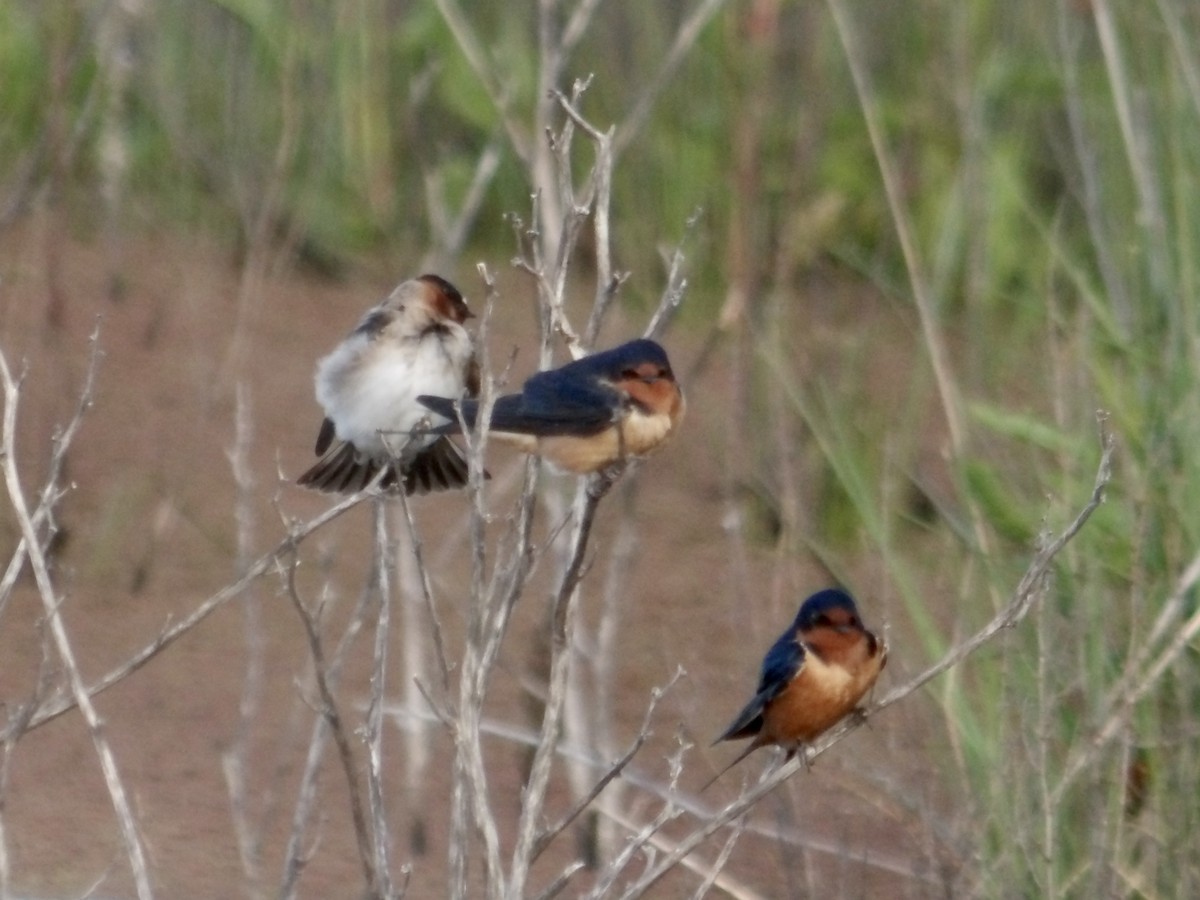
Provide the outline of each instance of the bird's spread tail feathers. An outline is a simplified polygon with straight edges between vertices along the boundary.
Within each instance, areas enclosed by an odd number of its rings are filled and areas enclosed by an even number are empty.
[[[401,473],[396,462],[378,460],[359,454],[351,444],[343,442],[332,448],[311,468],[298,478],[297,483],[320,491],[335,493],[352,493],[367,487],[384,466],[387,470],[378,484],[382,490],[394,489],[401,483]],[[402,482],[405,493],[411,495],[463,487],[468,482],[468,466],[465,456],[459,447],[446,437],[441,437],[414,457],[402,470]]]

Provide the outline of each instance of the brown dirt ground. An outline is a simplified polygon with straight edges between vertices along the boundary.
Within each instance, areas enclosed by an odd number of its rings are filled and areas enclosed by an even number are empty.
[[[74,234],[59,220],[39,213],[0,234],[0,344],[12,366],[27,365],[18,447],[26,494],[39,487],[53,429],[70,415],[84,371],[88,333],[100,315],[102,359],[93,406],[69,455],[71,490],[61,505],[65,539],[54,560],[67,626],[85,676],[95,678],[153,639],[158,630],[234,579],[237,567],[236,497],[227,451],[234,444],[235,386],[241,383],[251,411],[251,550],[262,554],[284,534],[279,515],[307,518],[330,503],[286,483],[308,465],[319,413],[311,392],[312,366],[390,284],[363,276],[338,285],[287,271],[269,277],[239,313],[239,267],[226,247],[194,235],[156,234],[107,242]],[[685,384],[692,404],[684,435],[642,468],[636,494],[610,497],[602,509],[582,615],[590,626],[598,617],[607,560],[627,501],[639,536],[621,607],[611,735],[620,749],[636,734],[651,688],[686,670],[656,712],[653,738],[634,763],[636,776],[662,786],[677,739],[692,741],[680,786],[694,793],[736,749],[707,746],[753,687],[761,653],[792,615],[800,595],[829,581],[812,558],[783,557],[767,543],[750,544],[745,569],[736,566],[723,526],[725,473],[729,467],[726,353],[719,352]],[[258,887],[274,895],[311,724],[309,652],[295,611],[270,577],[217,613],[97,701],[149,853],[154,885],[161,897],[214,898],[256,894],[238,850],[222,758],[235,744],[248,661],[247,610],[258,610],[264,674],[246,741],[244,802],[257,843]],[[915,697],[859,730],[757,808],[750,822],[796,836],[798,845],[747,833],[725,871],[764,896],[926,896],[957,851],[954,822],[943,819],[946,790],[938,712],[927,697]],[[23,896],[75,896],[98,882],[97,896],[130,896],[131,880],[94,751],[77,712],[28,732],[12,749],[0,805],[10,887]],[[877,392],[904,398],[915,344],[910,321],[862,290],[817,278],[794,304],[796,377],[837,373],[839,355],[871,348],[860,376]],[[410,897],[444,897],[450,741],[435,729],[432,762],[415,794],[403,785],[404,745],[397,730],[387,730],[384,767],[396,865],[411,864]],[[365,579],[371,511],[360,506],[303,547],[299,582],[306,599],[329,590],[331,644]],[[308,835],[311,857],[299,883],[304,897],[355,896],[360,881],[341,770],[326,764],[320,784],[320,822]],[[455,649],[469,569],[465,494],[420,499],[415,505],[435,587]],[[43,656],[42,610],[31,579],[25,577],[0,617],[0,703],[7,716],[31,694]],[[545,580],[519,606],[489,699],[489,718],[524,725],[522,692],[543,626]],[[854,548],[845,553],[869,622],[889,621],[892,655],[885,685],[914,670],[922,661],[878,563]],[[521,346],[513,380],[529,372],[535,331],[523,281],[504,271],[491,343],[496,359]],[[523,751],[498,737],[485,746],[507,849],[522,777]],[[370,629],[357,642],[339,689],[343,711],[358,724],[369,685]],[[769,760],[764,751],[694,800],[702,811],[722,802]],[[680,372],[691,372],[701,341],[679,329],[667,342]],[[505,512],[504,483],[520,461],[498,450],[492,461],[494,510]],[[395,614],[388,696],[399,699],[408,681]],[[545,885],[573,854],[565,836],[537,867],[533,885]],[[621,809],[643,822],[658,809],[649,793],[625,784]],[[682,873],[662,883],[654,896],[688,896],[696,878]],[[936,471],[937,428],[912,464]],[[796,452],[797,482],[813,483],[812,452]],[[639,320],[611,322],[604,344],[636,332]],[[5,549],[15,546],[16,525],[5,503],[0,526]],[[567,808],[568,793],[561,773],[555,780],[550,815]],[[477,297],[477,280],[467,265],[448,275]],[[687,813],[665,830],[669,838],[689,833],[697,819]],[[409,839],[423,827],[427,847],[418,853]],[[717,856],[720,838],[702,848],[705,860]]]

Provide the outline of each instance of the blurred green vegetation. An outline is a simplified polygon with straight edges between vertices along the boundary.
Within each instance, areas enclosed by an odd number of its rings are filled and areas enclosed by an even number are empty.
[[[0,180],[12,197],[19,186],[57,176],[56,186],[95,193],[106,179],[155,215],[247,230],[280,167],[284,185],[276,227],[298,230],[310,245],[332,259],[383,252],[412,256],[429,241],[427,179],[442,178],[451,208],[460,199],[484,145],[504,132],[500,115],[435,4],[369,0],[340,4],[285,3],[280,0],[166,1],[154,4],[55,3],[15,0],[0,9]],[[816,236],[808,255],[834,254],[866,267],[898,263],[861,121],[830,24],[812,4],[778,3],[769,22],[733,3],[709,26],[659,99],[649,125],[628,149],[615,183],[618,265],[653,271],[659,242],[674,239],[696,207],[706,211],[698,300],[715,304],[729,254],[724,242],[735,202],[753,205],[756,238],[764,254],[793,234],[791,219],[819,197],[836,196],[841,214]],[[954,174],[961,139],[952,117],[956,89],[943,68],[954,34],[933,35],[905,5],[891,4],[871,13],[887,119],[904,151],[919,219],[931,231]],[[584,106],[595,122],[621,121],[659,67],[687,5],[624,3],[605,7],[568,67],[568,77],[597,76]],[[514,118],[531,127],[537,80],[536,4],[526,1],[469,10],[474,33],[486,37],[485,56],[498,72]],[[527,210],[530,182],[508,146],[472,234],[472,246],[493,253],[511,249],[504,213]],[[1036,77],[992,75],[995,92],[1024,93],[1020,124],[1028,124],[1047,100]],[[1006,70],[1029,73],[1030,34],[1003,48]],[[736,178],[738,132],[745,134],[754,171],[749,179]],[[1012,176],[1024,179],[1031,149],[1013,140]]]
[[[1153,626],[1170,598],[1180,601],[1166,635],[1200,603],[1193,583],[1180,581],[1200,543],[1200,315],[1196,304],[1200,242],[1200,6],[1189,0],[848,2],[931,296],[966,434],[962,446],[948,447],[927,344],[912,310],[913,286],[838,32],[824,5],[785,1],[729,5],[702,34],[615,171],[614,220],[617,264],[654,285],[659,243],[676,239],[694,208],[704,209],[687,310],[694,323],[711,321],[731,284],[748,288],[752,331],[775,336],[753,360],[760,393],[783,392],[818,475],[802,510],[783,510],[780,539],[847,572],[863,554],[880,560],[929,659],[993,614],[1021,574],[1040,526],[1061,530],[1090,492],[1099,451],[1094,414],[1107,409],[1120,454],[1108,501],[1061,559],[1047,602],[990,657],[934,684],[944,712],[947,782],[963,792],[970,896],[1200,896],[1199,807],[1200,662],[1194,640],[1150,686],[1121,731],[1055,790],[1115,703],[1122,672],[1139,672],[1166,645]],[[172,0],[137,7],[114,36],[110,18],[121,4],[10,1],[0,6],[0,205],[5,210],[45,183],[85,211],[114,179],[125,202],[150,220],[228,228],[246,240],[280,171],[275,228],[296,232],[311,255],[334,262],[378,253],[414,262],[430,238],[429,179],[439,178],[451,208],[463,197],[483,147],[500,138],[505,151],[470,238],[471,251],[506,258],[513,240],[503,214],[528,211],[529,176],[505,138],[500,114],[435,5],[366,0],[341,4]],[[622,120],[658,68],[687,3],[607,4],[568,67],[569,77],[597,74],[583,105],[596,124]],[[469,14],[517,119],[531,125],[539,65],[533,1],[473,5]],[[869,285],[873,300],[838,297],[845,314],[835,365],[814,366],[796,383],[797,330],[816,273]],[[881,381],[873,340],[895,342],[899,331],[912,352]],[[1135,761],[1149,773],[1144,807],[1130,813],[1128,774]],[[757,477],[773,496],[773,450],[763,444]],[[945,465],[945,484],[929,484],[928,469]]]

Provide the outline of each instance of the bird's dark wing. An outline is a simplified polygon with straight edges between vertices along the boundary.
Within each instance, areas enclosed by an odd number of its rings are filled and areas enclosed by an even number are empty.
[[[795,631],[789,630],[780,637],[764,657],[758,690],[759,695],[765,695],[764,703],[773,699],[801,672],[805,659],[805,648],[797,639]]]
[[[374,340],[393,322],[396,317],[395,311],[381,307],[375,307],[367,312],[359,322],[351,333],[353,335],[361,335]]]
[[[593,378],[581,378],[555,370],[535,374],[525,383],[522,393],[498,397],[493,405],[490,428],[497,431],[544,436],[593,434],[611,425],[621,402],[621,394],[610,386]],[[454,401],[448,398],[421,395],[417,399],[428,409],[451,420],[451,424],[432,429],[432,433],[454,433],[458,431],[458,417]],[[474,427],[479,402],[465,399],[460,401],[463,418],[469,428]]]
[[[491,426],[495,430],[542,435],[570,435],[595,433],[611,425],[622,402],[621,394],[613,387],[588,373],[568,370],[538,372],[526,382],[520,395],[512,396],[516,402],[505,403],[497,402],[493,411]]]
[[[335,423],[329,418],[325,417],[322,422],[315,445],[315,453],[319,456],[323,455],[332,446],[336,433]]]
[[[743,738],[757,734],[762,729],[762,713],[767,704],[780,694],[785,687],[797,676],[803,667],[805,656],[804,647],[796,640],[795,631],[789,630],[776,641],[764,658],[757,693],[722,734],[717,738],[716,742]]]

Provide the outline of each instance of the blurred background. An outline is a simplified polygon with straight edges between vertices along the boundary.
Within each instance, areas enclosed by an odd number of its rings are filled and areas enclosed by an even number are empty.
[[[1200,706],[1196,578],[1200,577],[1200,252],[1200,7],[1189,0],[905,0],[745,0],[594,4],[242,0],[9,0],[0,6],[0,349],[25,379],[17,442],[26,493],[39,489],[55,431],[77,404],[97,316],[101,352],[94,403],[70,455],[53,554],[68,626],[89,679],[109,670],[282,539],[282,516],[313,516],[329,503],[287,485],[309,463],[320,412],[312,398],[312,367],[397,280],[431,267],[452,279],[478,305],[484,261],[501,285],[488,340],[496,361],[518,348],[512,384],[536,368],[535,286],[510,264],[521,228],[555,224],[553,196],[530,208],[547,130],[563,124],[546,91],[592,76],[579,108],[598,128],[614,127],[612,258],[628,279],[597,343],[607,347],[642,331],[666,283],[669,255],[681,247],[689,286],[666,343],[690,399],[688,427],[604,507],[582,633],[614,632],[617,658],[587,668],[613,753],[636,735],[651,688],[686,670],[663,703],[638,771],[662,788],[668,752],[692,742],[680,786],[695,792],[734,751],[707,745],[751,693],[762,654],[811,590],[844,582],[892,644],[884,691],[933,662],[1005,605],[1044,531],[1061,531],[1091,494],[1100,452],[1098,409],[1118,443],[1108,500],[1059,558],[1048,594],[1019,627],[858,731],[757,808],[727,867],[733,896],[1180,897],[1200,894]],[[311,713],[296,688],[309,659],[296,615],[265,581],[100,700],[163,896],[274,895]],[[85,729],[68,715],[6,743],[0,775],[0,888],[21,896],[129,892],[126,865]],[[31,578],[0,599],[0,710],[11,717],[57,670]],[[436,767],[421,795],[395,775],[395,860],[413,865],[412,896],[442,896],[446,826]],[[467,581],[466,500],[455,496],[418,501],[418,522],[453,635],[463,630],[453,599]],[[359,508],[307,550],[309,589],[353,596],[364,579],[369,513]],[[489,710],[500,721],[519,721],[544,623],[540,596],[519,610]],[[300,884],[301,895],[335,896],[357,872],[335,775],[327,775],[328,818]],[[595,293],[595,240],[588,234],[570,264],[578,325]],[[524,752],[497,739],[494,784],[517,804]],[[719,805],[767,761],[762,751],[696,801]],[[617,607],[601,605],[610,559],[628,568]],[[367,671],[343,676],[347,706],[365,697]],[[629,787],[621,807],[637,821],[650,801]],[[690,896],[698,881],[682,873],[660,895]],[[498,456],[495,491],[502,494],[517,457]],[[5,504],[0,535],[13,548],[21,535]],[[579,137],[572,160],[582,180],[593,158]],[[239,446],[249,467],[240,487],[229,456]],[[546,509],[571,485],[550,479]],[[230,780],[230,753],[243,761],[243,781]],[[411,682],[397,661],[393,689]]]

